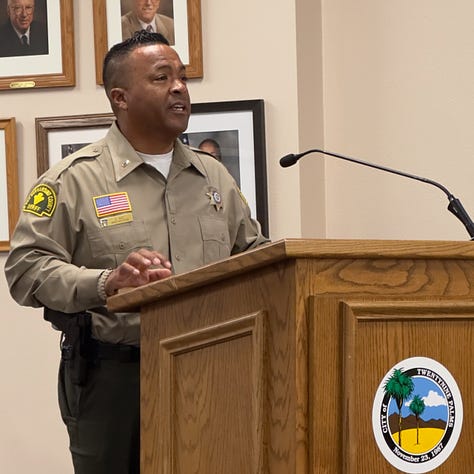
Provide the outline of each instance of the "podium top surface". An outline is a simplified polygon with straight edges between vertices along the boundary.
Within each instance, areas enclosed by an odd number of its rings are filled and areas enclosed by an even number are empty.
[[[108,298],[107,303],[108,309],[112,311],[138,311],[141,306],[166,296],[201,286],[208,283],[233,276],[286,259],[308,258],[315,259],[331,258],[398,259],[455,259],[474,260],[474,242],[409,240],[349,240],[327,239],[284,239],[266,244],[257,248],[196,269],[192,271],[177,275],[139,287],[121,290],[118,294]]]

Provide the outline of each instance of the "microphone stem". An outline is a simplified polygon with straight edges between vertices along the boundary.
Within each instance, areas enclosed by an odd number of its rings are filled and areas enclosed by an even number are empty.
[[[304,156],[311,153],[318,153],[331,156],[355,163],[370,167],[376,169],[382,170],[390,173],[420,181],[435,186],[444,192],[448,198],[449,201],[448,210],[452,213],[462,222],[469,234],[472,240],[474,240],[474,224],[462,205],[459,199],[449,192],[447,188],[435,181],[422,177],[408,173],[403,172],[380,165],[376,165],[372,163],[327,151],[316,149],[312,149],[295,156],[299,159]]]
[[[372,163],[350,157],[334,153],[328,151],[318,150],[310,150],[303,153],[298,156],[303,156],[310,153],[314,152],[328,155],[348,161],[364,165],[372,168],[382,170],[394,174],[410,178],[436,186],[444,192],[450,200],[455,197],[441,184],[426,178],[411,174],[403,172],[390,168],[380,165],[376,165]]]

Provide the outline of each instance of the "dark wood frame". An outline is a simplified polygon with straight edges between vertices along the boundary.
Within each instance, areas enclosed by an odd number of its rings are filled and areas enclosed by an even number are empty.
[[[112,123],[115,116],[111,113],[104,113],[100,114],[90,114],[70,116],[41,117],[35,118],[37,157],[37,172],[39,177],[49,168],[50,164],[48,137],[49,132],[57,130],[61,130],[65,131],[86,128],[97,128],[102,127],[106,130]]]
[[[75,65],[74,40],[73,0],[59,0],[60,4],[61,40],[61,49],[62,71],[58,73],[45,71],[44,74],[17,76],[8,76],[0,77],[0,90],[5,89],[22,90],[30,88],[41,88],[71,86],[75,86]]]
[[[189,63],[185,64],[186,68],[186,73],[189,78],[201,78],[203,74],[202,47],[201,4],[201,0],[187,0],[188,39]],[[107,38],[107,15],[106,0],[93,0],[94,39],[95,49],[96,82],[100,85],[103,85],[102,72],[103,59],[109,48]]]

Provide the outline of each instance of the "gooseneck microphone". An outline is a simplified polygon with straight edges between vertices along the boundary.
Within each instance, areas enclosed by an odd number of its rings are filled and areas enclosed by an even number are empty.
[[[400,171],[351,157],[350,157],[319,149],[311,149],[298,154],[290,154],[283,156],[280,160],[280,165],[283,167],[288,167],[294,165],[299,159],[308,154],[315,153],[319,153],[373,168],[376,169],[416,180],[432,185],[442,190],[446,195],[449,201],[448,210],[456,216],[464,225],[472,240],[474,240],[474,224],[462,205],[460,201],[441,184],[429,179]]]

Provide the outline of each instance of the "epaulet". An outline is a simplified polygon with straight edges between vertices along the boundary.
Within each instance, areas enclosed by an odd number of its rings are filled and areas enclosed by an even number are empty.
[[[60,160],[57,164],[45,172],[44,176],[54,180],[58,178],[63,172],[72,166],[78,161],[81,160],[94,159],[102,153],[103,147],[102,143],[92,143],[82,148]]]

